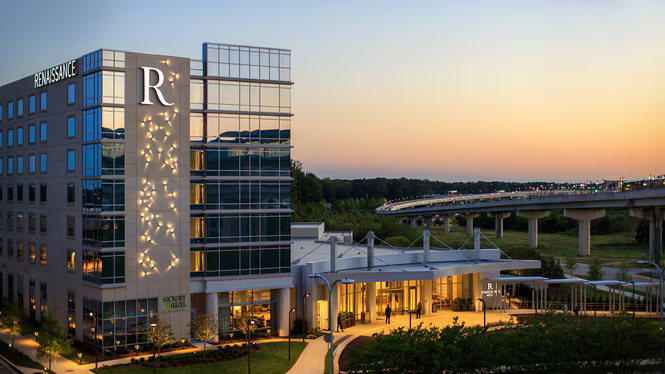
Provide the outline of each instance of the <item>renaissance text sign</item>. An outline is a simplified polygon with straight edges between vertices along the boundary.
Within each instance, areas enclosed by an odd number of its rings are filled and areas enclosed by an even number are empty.
[[[62,64],[43,71],[38,72],[34,76],[34,82],[35,88],[38,88],[70,78],[71,78],[77,75],[77,60],[72,60]]]

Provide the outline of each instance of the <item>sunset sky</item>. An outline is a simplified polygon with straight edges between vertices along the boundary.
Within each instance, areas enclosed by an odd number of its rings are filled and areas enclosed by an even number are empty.
[[[263,2],[197,1],[116,1],[93,7],[90,2],[64,1],[53,7],[50,1],[20,1],[3,3],[0,21],[0,84],[4,84],[99,48],[106,48],[200,58],[203,41],[287,48],[293,50],[293,157],[320,177],[355,178],[385,176],[423,178],[448,181],[465,180],[512,180],[579,181],[665,174],[665,0],[435,1],[401,1],[267,1]]]

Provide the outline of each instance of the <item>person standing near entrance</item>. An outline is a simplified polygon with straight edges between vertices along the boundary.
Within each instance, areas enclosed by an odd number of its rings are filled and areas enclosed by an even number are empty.
[[[420,319],[421,314],[422,310],[422,302],[419,302],[417,306],[416,313],[416,318],[419,319]]]
[[[341,327],[342,332],[344,332],[344,329],[342,325],[341,313],[338,313],[337,320],[337,331],[338,333]]]
[[[388,305],[385,310],[386,322],[386,324],[390,324],[391,310],[391,309],[390,305]]]

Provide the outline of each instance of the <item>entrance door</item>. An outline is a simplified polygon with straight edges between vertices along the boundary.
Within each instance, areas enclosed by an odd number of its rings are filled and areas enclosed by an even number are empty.
[[[392,291],[390,292],[391,298],[390,304],[392,309],[392,313],[395,314],[400,313],[401,315],[404,308],[404,292],[402,291]]]
[[[409,310],[415,310],[417,307],[417,291],[416,287],[410,287],[409,290]]]
[[[328,302],[324,300],[318,300],[317,303],[317,326],[321,328],[322,329],[326,329],[326,331],[329,327],[328,318]]]

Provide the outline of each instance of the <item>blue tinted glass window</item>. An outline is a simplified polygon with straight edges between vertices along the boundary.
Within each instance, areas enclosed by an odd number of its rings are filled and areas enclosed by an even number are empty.
[[[43,153],[40,156],[40,172],[46,172],[47,170],[47,154]]]
[[[104,139],[124,139],[124,108],[114,108],[104,107],[84,111],[83,120],[83,141],[90,141]]]
[[[99,50],[88,54],[83,57],[83,71],[84,73],[102,66],[102,52],[103,51]]]
[[[88,75],[83,78],[83,106],[88,106],[100,104],[102,99],[102,72],[98,72]]]
[[[40,110],[43,111],[47,110],[47,92],[42,92],[40,96]]]
[[[17,102],[17,116],[19,117],[23,116],[24,106],[23,99],[19,99]]]
[[[32,114],[36,112],[36,97],[35,95],[31,95],[29,98],[29,113]]]
[[[67,170],[70,171],[74,171],[75,169],[75,151],[71,150],[69,151],[67,151]]]
[[[4,132],[0,131],[0,148],[4,147],[3,146],[3,133]]]
[[[75,103],[76,99],[76,86],[73,82],[73,84],[68,85],[68,104],[72,104]]]
[[[23,145],[24,140],[23,135],[23,129],[24,128],[21,127],[17,128],[17,137],[16,142],[18,146]]]
[[[7,166],[8,174],[11,175],[13,174],[14,170],[14,162],[13,157],[8,157],[8,162]]]
[[[0,175],[2,175],[3,171],[3,160],[4,159],[0,158]]]
[[[75,123],[76,125],[75,117],[69,117],[67,120],[67,137],[74,137],[76,133],[76,128]]]
[[[14,115],[14,109],[13,111],[14,105],[13,107],[13,102],[9,102],[8,105],[8,111],[7,109],[8,115],[7,119],[13,119]]]
[[[124,175],[125,171],[125,148],[124,144],[112,144],[107,143],[103,144],[84,145],[83,149],[83,176],[89,176],[114,175]]]
[[[23,172],[23,156],[17,156],[17,172],[18,174],[22,174]]]
[[[32,125],[29,125],[29,143],[32,144],[36,142],[36,127],[33,123]]]
[[[35,173],[36,169],[36,156],[34,155],[29,155],[29,172],[31,173]]]
[[[3,105],[0,105],[0,121],[4,120],[3,119]]]
[[[8,137],[7,145],[11,147],[12,145],[13,147],[13,137],[14,131],[12,129],[8,129],[10,130],[7,130],[7,139]]]
[[[47,141],[47,124],[48,123],[44,122],[40,124],[40,142],[43,142]]]

